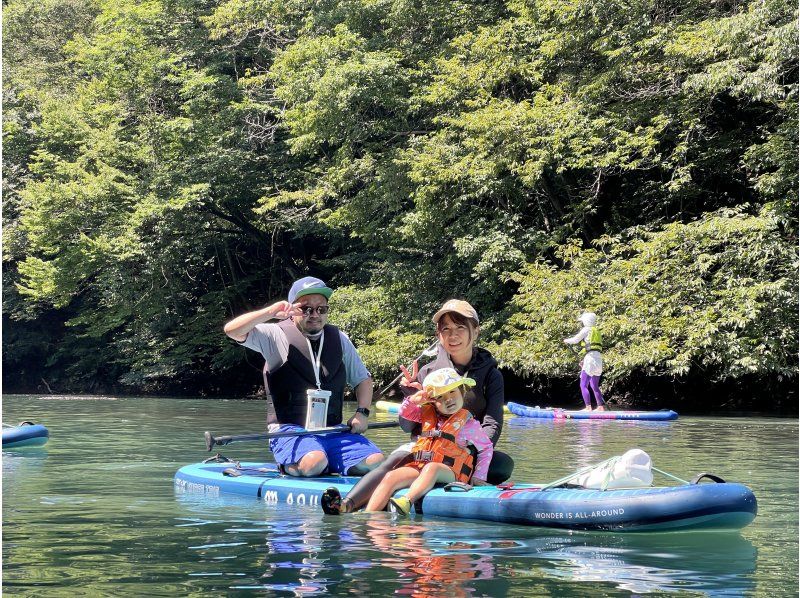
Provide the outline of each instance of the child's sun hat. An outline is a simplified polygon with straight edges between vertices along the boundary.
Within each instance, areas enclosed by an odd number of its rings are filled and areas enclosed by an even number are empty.
[[[431,398],[435,398],[461,386],[475,386],[476,382],[472,378],[460,376],[453,368],[442,368],[434,371],[427,375],[423,382],[423,387]]]

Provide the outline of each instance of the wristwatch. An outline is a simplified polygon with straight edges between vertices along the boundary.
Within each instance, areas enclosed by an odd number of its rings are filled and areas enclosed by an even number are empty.
[[[363,407],[358,407],[354,412],[362,414],[369,418],[370,413],[370,409]]]

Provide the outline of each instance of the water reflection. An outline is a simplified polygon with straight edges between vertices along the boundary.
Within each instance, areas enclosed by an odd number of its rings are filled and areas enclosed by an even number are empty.
[[[48,456],[48,448],[45,446],[33,447],[35,446],[17,448],[3,449],[2,454],[2,470],[4,486],[14,483],[15,478],[24,478],[25,476],[34,475],[41,470]]]
[[[618,589],[639,593],[678,591],[689,591],[717,594],[742,595],[754,589],[755,584],[750,574],[755,571],[756,549],[751,543],[737,534],[680,533],[676,534],[614,536],[608,535],[542,537],[528,543],[527,548],[537,551],[535,568],[541,575],[572,582],[602,582]],[[522,566],[530,565],[526,560],[520,560]]]
[[[265,512],[266,521],[196,522],[203,530],[203,542],[191,545],[205,567],[193,576],[228,580],[227,589],[257,589],[298,596],[360,594],[366,595],[437,596],[461,597],[516,594],[562,594],[567,587],[578,593],[597,587],[595,594],[623,592],[646,593],[690,591],[708,595],[741,595],[755,590],[756,549],[750,541],[735,533],[676,533],[619,535],[596,533],[575,533],[444,519],[396,519],[388,514],[359,514],[348,517],[323,517],[311,508],[279,508]],[[253,568],[254,554],[261,564]],[[186,527],[186,519],[176,523]]]
[[[243,431],[242,422],[263,421],[263,404],[256,402],[119,398],[115,401],[55,400],[5,396],[2,405],[13,421],[28,419],[46,422],[53,435],[45,447],[3,454],[3,590],[17,595],[87,595],[92,596],[205,595],[419,595],[436,591],[435,578],[453,596],[584,596],[676,593],[680,595],[797,595],[797,420],[683,418],[667,423],[589,422],[590,426],[509,418],[500,443],[515,457],[515,481],[547,482],[635,446],[649,452],[657,466],[685,478],[700,471],[711,471],[729,479],[748,482],[759,498],[759,516],[741,534],[684,533],[627,535],[569,532],[449,519],[392,520],[389,515],[326,517],[314,508],[269,504],[246,497],[213,497],[175,494],[172,477],[179,466],[207,458],[201,430]],[[269,457],[264,445],[243,443],[225,448],[230,457],[252,462]],[[390,429],[374,434],[380,447],[389,451],[406,439],[400,431]]]
[[[450,596],[459,598],[474,595],[474,588],[467,582],[494,579],[495,567],[491,556],[471,552],[480,546],[489,547],[488,542],[460,542],[450,543],[438,549],[426,537],[430,530],[428,526],[414,523],[394,521],[376,514],[368,520],[365,530],[367,536],[375,548],[386,555],[380,561],[383,565],[396,570],[399,586],[393,593],[412,597],[431,596]],[[457,552],[466,549],[470,552]]]
[[[609,587],[639,593],[680,591],[689,590],[715,595],[723,594],[742,595],[754,589],[757,551],[752,543],[737,533],[677,533],[643,534],[569,533],[501,525],[486,531],[461,527],[450,533],[447,543],[439,550],[451,551],[461,545],[467,545],[479,555],[493,555],[495,567],[509,570],[506,574],[532,578],[579,582],[601,583]]]

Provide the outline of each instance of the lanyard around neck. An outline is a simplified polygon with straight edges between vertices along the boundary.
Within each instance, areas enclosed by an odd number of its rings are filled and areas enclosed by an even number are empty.
[[[309,353],[311,357],[317,388],[321,389],[320,373],[321,365],[321,356],[324,339],[324,332],[320,337],[319,347],[316,355],[315,356],[309,339],[305,337],[309,349]]]

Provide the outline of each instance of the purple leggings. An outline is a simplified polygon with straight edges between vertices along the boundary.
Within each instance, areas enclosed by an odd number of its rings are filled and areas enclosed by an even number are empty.
[[[591,376],[586,372],[582,370],[580,376],[580,388],[584,402],[587,407],[591,407],[591,398],[589,388],[591,386],[597,405],[604,405],[604,400],[599,386],[600,380],[600,376]]]

